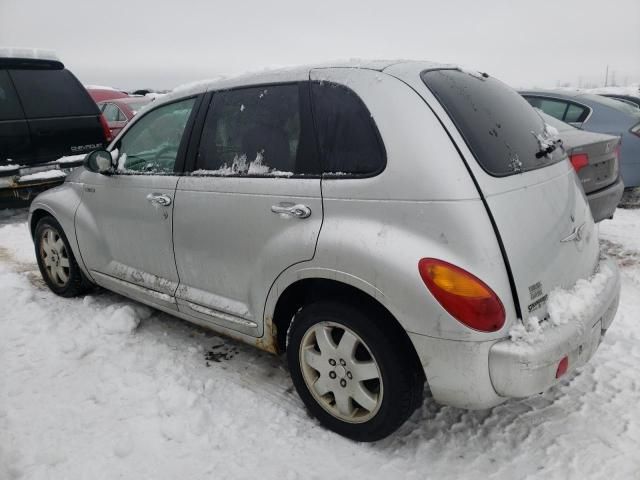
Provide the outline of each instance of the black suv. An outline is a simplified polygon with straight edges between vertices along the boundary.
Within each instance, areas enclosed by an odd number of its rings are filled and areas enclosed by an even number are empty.
[[[0,50],[0,207],[19,201],[28,201],[40,191],[64,180],[64,174],[55,160],[65,156],[80,155],[103,146],[110,136],[108,128],[98,108],[84,87],[53,54],[41,54],[37,51],[25,50]],[[59,171],[44,173],[50,170]]]

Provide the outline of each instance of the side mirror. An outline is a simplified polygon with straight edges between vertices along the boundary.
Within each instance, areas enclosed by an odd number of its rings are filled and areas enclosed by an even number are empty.
[[[106,175],[113,173],[114,169],[113,160],[111,153],[105,150],[96,150],[88,153],[84,160],[84,165],[89,171]]]

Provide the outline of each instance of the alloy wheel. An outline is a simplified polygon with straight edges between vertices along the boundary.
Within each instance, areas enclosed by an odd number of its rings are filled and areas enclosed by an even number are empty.
[[[299,360],[304,381],[315,399],[325,410],[338,419],[351,423],[363,423],[374,417],[378,411],[382,402],[383,392],[383,384],[380,369],[375,358],[362,338],[352,330],[345,326],[337,323],[324,321],[313,325],[304,335],[299,353]]]

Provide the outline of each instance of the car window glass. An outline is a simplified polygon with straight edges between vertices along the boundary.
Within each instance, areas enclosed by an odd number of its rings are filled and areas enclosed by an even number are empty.
[[[353,91],[346,87],[330,82],[312,82],[312,96],[313,112],[317,131],[317,135],[324,171],[328,173],[361,174],[369,174],[381,171],[384,167],[385,161],[384,151],[379,140],[379,136],[371,115],[362,101]]]
[[[564,122],[583,122],[586,118],[588,114],[588,109],[584,107],[573,104],[569,104],[565,115]]]
[[[304,84],[286,84],[260,87],[244,88],[216,93],[208,111],[198,151],[195,175],[265,175],[288,176],[296,174],[319,174],[317,165],[310,121],[307,114],[308,94]]]
[[[421,76],[425,84],[434,94],[446,111],[483,169],[493,176],[503,177],[546,167],[565,159],[566,155],[562,148],[557,148],[555,135],[532,106],[514,90],[491,76],[453,69],[424,71]]]
[[[0,71],[0,120],[11,120],[24,118],[24,116],[16,93],[14,89],[8,74],[6,71]]]
[[[104,108],[103,112],[105,119],[109,122],[114,122],[119,121],[119,112],[120,114],[118,107],[112,103],[107,103]]]
[[[560,120],[563,120],[566,108],[567,108],[567,103],[562,101],[543,98],[533,97],[527,97],[527,99],[531,105],[556,118]]]
[[[162,174],[173,173],[176,159],[186,124],[196,100],[192,98],[159,107],[146,114],[128,130],[119,143],[118,171],[124,173],[145,173]]]
[[[68,70],[9,70],[27,118],[59,117],[87,115],[98,115],[98,108],[85,89]]]

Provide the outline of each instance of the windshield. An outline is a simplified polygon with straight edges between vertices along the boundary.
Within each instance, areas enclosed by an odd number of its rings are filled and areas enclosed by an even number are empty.
[[[454,69],[424,71],[420,77],[445,109],[468,145],[481,167],[491,175],[501,177],[537,169],[556,163],[565,158],[565,154],[562,148],[557,148],[557,140],[552,129],[548,129],[540,116],[528,102],[515,91],[503,83],[485,74],[477,74]]]

